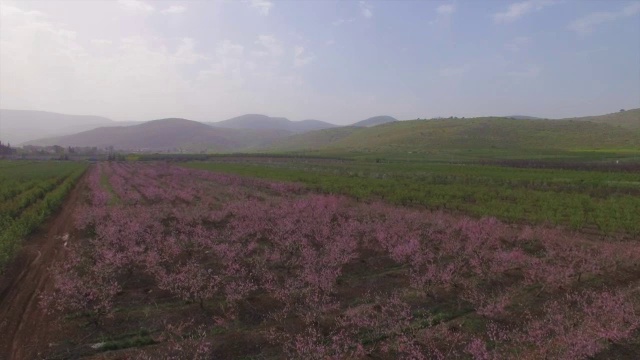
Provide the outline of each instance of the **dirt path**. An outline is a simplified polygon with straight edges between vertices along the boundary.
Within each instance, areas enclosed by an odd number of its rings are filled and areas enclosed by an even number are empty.
[[[14,261],[8,266],[6,271],[0,278],[0,360],[35,359],[42,358],[42,354],[48,347],[60,334],[55,330],[59,328],[55,317],[45,314],[39,305],[39,296],[46,290],[52,287],[51,276],[49,267],[63,257],[63,242],[61,238],[64,234],[73,233],[73,214],[78,204],[85,177],[84,175],[70,192],[60,210],[42,225],[40,229],[26,240],[23,247]]]

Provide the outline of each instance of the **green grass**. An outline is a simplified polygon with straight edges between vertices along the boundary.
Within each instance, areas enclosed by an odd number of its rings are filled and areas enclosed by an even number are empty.
[[[576,149],[604,150],[609,149],[618,149],[631,150],[640,148],[640,131],[608,124],[605,120],[600,123],[574,120],[518,120],[495,117],[482,118],[417,120],[395,122],[368,128],[354,128],[348,127],[316,131],[290,137],[273,145],[269,150],[284,152],[312,152],[317,151],[330,152],[399,153],[428,155],[440,153],[444,150],[458,152],[487,152],[494,154],[522,156],[528,154],[556,154],[560,151],[570,151]]]
[[[50,215],[59,207],[66,195],[86,169],[87,165],[83,163],[63,162],[24,162],[0,161],[0,198],[4,199],[0,205],[0,271],[19,249],[22,239],[34,230]]]
[[[155,342],[151,336],[151,332],[146,329],[141,329],[141,330],[134,332],[123,334],[106,339],[102,340],[103,345],[99,349],[100,351],[121,350],[119,349],[135,348],[155,344]]]
[[[573,229],[592,228],[604,233],[623,232],[630,234],[640,234],[640,185],[640,176],[636,173],[511,168],[483,165],[393,161],[380,163],[372,161],[357,161],[314,163],[304,160],[290,159],[259,164],[200,162],[185,163],[189,167],[283,181],[289,181],[303,183],[313,190],[325,193],[343,194],[362,200],[381,200],[394,204],[457,212],[479,217],[492,216],[508,222],[521,222],[567,226]]]
[[[618,112],[605,115],[597,116],[591,116],[568,119],[565,120],[588,121],[606,124],[625,128],[630,129],[640,130],[640,109],[631,109],[623,112]]]

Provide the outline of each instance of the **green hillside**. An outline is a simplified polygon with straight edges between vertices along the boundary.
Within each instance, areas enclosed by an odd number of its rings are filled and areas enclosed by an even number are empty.
[[[617,126],[629,129],[640,130],[640,108],[638,109],[633,109],[600,116],[592,116],[564,119],[564,120],[587,121],[606,124],[614,126]]]
[[[527,120],[490,117],[486,118],[422,120],[403,121],[385,124],[370,128],[343,128],[317,131],[284,139],[271,149],[281,151],[327,150],[335,151],[390,152],[427,152],[451,149],[463,150],[467,149],[524,150],[530,149],[551,150],[607,150],[640,149],[640,131],[631,131],[621,127],[587,121],[565,120]]]
[[[316,149],[322,149],[343,139],[353,134],[367,128],[346,126],[348,127],[341,127],[314,131],[288,137],[276,142],[269,150],[284,151],[296,151]]]

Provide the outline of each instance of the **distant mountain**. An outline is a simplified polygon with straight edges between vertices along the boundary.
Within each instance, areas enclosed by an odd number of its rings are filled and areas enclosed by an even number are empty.
[[[583,121],[587,121],[621,127],[629,129],[640,130],[640,108],[636,109],[621,111],[605,115],[569,118],[563,120]]]
[[[270,117],[263,115],[246,115],[216,123],[204,123],[176,118],[156,120],[129,126],[115,126],[119,122],[108,122],[108,126],[72,134],[29,141],[25,144],[44,145],[112,147],[123,150],[142,151],[235,152],[260,150],[277,151],[319,151],[410,152],[427,153],[444,149],[457,149],[471,152],[484,149],[502,149],[506,151],[516,151],[524,149],[553,149],[560,150],[583,149],[637,149],[640,143],[640,108],[601,116],[554,120],[539,119],[521,116],[517,118],[495,117],[399,121],[389,116],[379,116],[358,122],[352,126],[341,127],[315,120],[292,122],[287,119]],[[87,123],[80,123],[84,117],[73,117],[68,126],[92,126],[106,119],[98,117],[88,117]],[[46,119],[57,119],[66,115],[54,114],[38,118],[46,125]],[[6,113],[18,119],[12,111],[3,110],[2,129],[4,135]],[[315,128],[322,129],[306,131]]]
[[[151,121],[137,125],[127,126],[102,127],[76,134],[30,141],[24,144],[46,146],[56,145],[65,146],[87,146],[103,148],[112,146],[116,149],[139,151],[171,151],[179,149],[192,152],[207,151],[219,152],[248,150],[253,148],[266,146],[276,140],[291,134],[287,131],[266,129],[258,130],[217,128],[198,122],[184,119],[170,118]]]
[[[117,125],[118,123],[105,117],[82,115],[72,115],[41,111],[0,109],[0,141],[16,144],[35,139],[41,138],[75,133],[95,128],[101,126]]]
[[[376,116],[360,121],[359,121],[351,125],[351,126],[358,127],[371,127],[387,123],[394,122],[398,121],[398,120],[390,116]]]
[[[325,129],[334,128],[340,126],[319,120],[311,119],[306,120],[298,121],[291,122],[293,123],[292,132],[305,132]]]
[[[310,131],[336,127],[336,125],[317,120],[291,121],[285,118],[279,117],[270,117],[265,115],[255,114],[248,114],[218,122],[210,122],[209,125],[217,127],[236,129],[251,129],[256,130],[261,129],[282,130],[289,131],[293,133],[302,133]]]

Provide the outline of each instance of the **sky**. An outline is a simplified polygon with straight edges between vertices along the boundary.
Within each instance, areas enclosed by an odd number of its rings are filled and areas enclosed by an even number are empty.
[[[71,114],[100,115],[116,120],[135,121],[178,117],[201,121],[218,121],[248,113],[287,117],[292,120],[316,119],[345,125],[374,115],[391,115],[399,119],[459,116],[524,115],[554,118],[603,114],[640,107],[640,1],[605,1],[535,0],[513,1],[313,1],[231,0],[183,1],[121,0],[22,1],[0,0],[0,108],[51,111]]]

